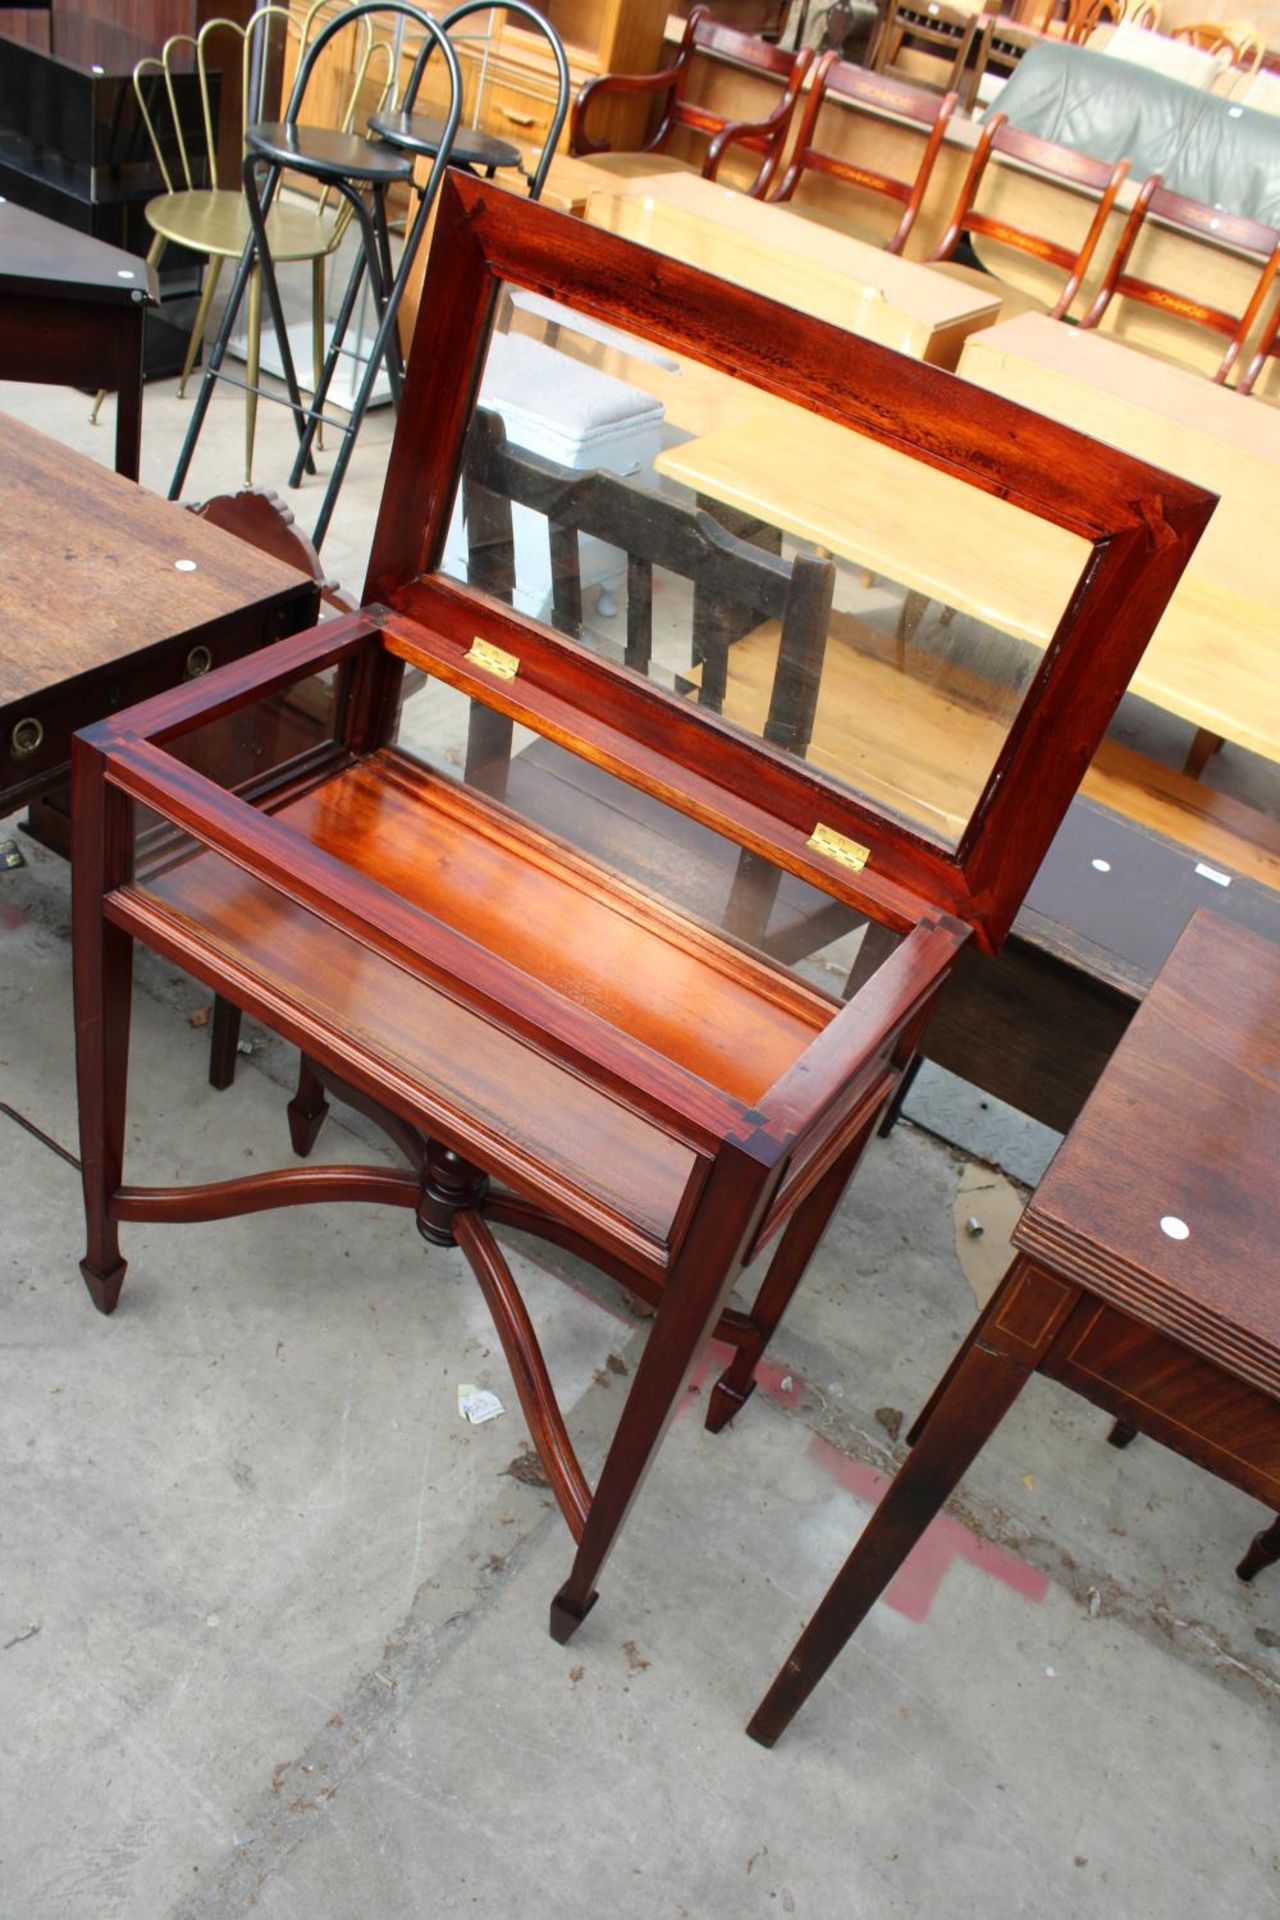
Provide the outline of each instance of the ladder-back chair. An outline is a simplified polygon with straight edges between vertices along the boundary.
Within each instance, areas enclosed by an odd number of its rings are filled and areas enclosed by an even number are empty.
[[[833,51],[823,55],[816,68],[798,130],[790,164],[770,199],[790,202],[806,171],[897,202],[904,209],[898,225],[884,249],[891,254],[901,254],[918,214],[958,95],[952,92],[942,97],[892,76],[853,66]],[[826,96],[839,97],[842,106],[875,115],[889,115],[917,126],[926,137],[913,178],[904,180],[820,148],[815,137]]]
[[[1115,300],[1134,300],[1225,337],[1227,344],[1212,378],[1216,384],[1224,384],[1257,320],[1280,267],[1280,231],[1245,216],[1234,214],[1162,187],[1159,175],[1153,175],[1143,184],[1097,294],[1080,323],[1083,328],[1097,327]],[[1149,219],[1178,233],[1252,257],[1259,263],[1258,277],[1243,313],[1231,313],[1199,297],[1186,286],[1168,287],[1129,270],[1129,261]]]
[[[952,259],[962,241],[976,235],[1059,267],[1067,277],[1053,304],[1019,293],[1005,303],[1008,309],[1047,311],[1053,319],[1065,316],[1087,270],[1128,169],[1127,159],[1112,163],[1051,142],[1012,125],[1003,114],[996,114],[986,121],[947,230],[929,260],[945,264],[945,270],[968,278],[979,278],[989,283],[993,277]],[[977,203],[991,162],[1000,157],[1069,188],[1097,195],[1097,204],[1082,242],[1076,247],[1053,236],[1030,232],[997,213],[982,210]]]

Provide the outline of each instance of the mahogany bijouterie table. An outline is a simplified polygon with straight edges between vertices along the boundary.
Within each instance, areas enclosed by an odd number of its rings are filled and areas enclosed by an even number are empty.
[[[1271,1506],[1280,1508],[1280,1295],[1274,1281],[1280,1214],[1280,946],[1203,909],[1185,931],[1014,1231],[1015,1260],[913,1427],[910,1453],[749,1725],[752,1736],[766,1746],[776,1741],[914,1547],[1034,1371],[1063,1383],[1114,1415],[1130,1430],[1148,1434]],[[1246,1580],[1280,1557],[1280,1519],[1257,1536],[1236,1571]]]
[[[126,1274],[119,1229],[129,1221],[186,1222],[309,1202],[374,1201],[408,1209],[428,1242],[461,1249],[490,1304],[538,1454],[577,1547],[552,1611],[552,1633],[567,1640],[594,1604],[599,1573],[707,1338],[716,1332],[737,1350],[708,1408],[713,1429],[732,1417],[966,939],[997,947],[1214,505],[1212,495],[994,399],[975,412],[969,390],[934,369],[481,182],[452,175],[442,192],[422,308],[374,543],[364,609],[89,729],[75,744],[74,922],[78,1076],[88,1245],[82,1271],[96,1306],[113,1312]],[[668,499],[641,458],[634,472],[570,469],[545,452],[496,461],[497,442],[520,446],[521,411],[484,408],[484,355],[515,287],[557,302],[556,350],[572,365],[582,329],[704,363],[775,411],[819,412],[845,430],[850,476],[866,451],[946,476],[1000,565],[1029,517],[1051,532],[1041,577],[1053,638],[1019,653],[995,763],[968,769],[971,814],[957,833],[939,827],[905,767],[896,783],[809,766],[794,718],[823,669],[826,608],[860,586],[819,551],[768,557]],[[290,1116],[295,1151],[312,1152],[331,1093],[371,1113],[402,1153],[402,1166],[300,1165],[178,1189],[129,1185],[124,1170],[131,959],[136,939],[176,962],[300,1047],[303,1065]],[[657,1308],[648,1342],[593,1489],[576,1458],[531,1321],[494,1235],[514,1226],[581,1255]],[[320,679],[334,690],[332,736],[291,759],[218,780],[187,765],[204,727]],[[897,944],[848,1000],[768,952],[768,917],[783,899],[871,921]],[[755,593],[789,638],[763,739],[715,712],[716,667]],[[575,572],[585,543],[600,538],[626,553],[626,616],[586,615]],[[523,767],[551,754],[582,797],[553,830],[518,805]],[[552,554],[553,605],[536,618],[511,604],[531,526]],[[658,816],[689,856],[645,866],[633,841]],[[918,529],[941,594],[950,550],[945,523]],[[463,578],[441,570],[454,512],[465,522]],[[728,1304],[741,1279],[752,1303]]]

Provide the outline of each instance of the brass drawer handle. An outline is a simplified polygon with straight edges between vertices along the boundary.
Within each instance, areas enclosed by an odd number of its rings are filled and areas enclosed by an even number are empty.
[[[37,752],[44,740],[44,729],[42,723],[36,717],[26,717],[18,721],[13,727],[10,738],[11,757],[16,761],[28,758]]]
[[[534,114],[518,113],[504,106],[499,106],[498,111],[506,121],[517,127],[527,129],[532,128],[537,124]]]
[[[212,667],[212,655],[208,646],[198,645],[192,648],[187,655],[184,670],[184,679],[191,680],[206,674]]]

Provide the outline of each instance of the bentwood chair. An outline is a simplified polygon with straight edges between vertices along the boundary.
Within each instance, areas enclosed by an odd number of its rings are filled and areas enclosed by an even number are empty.
[[[1221,21],[1223,22],[1186,23],[1170,28],[1170,38],[1186,42],[1203,52],[1224,57],[1225,63],[1251,74],[1261,66],[1265,50],[1264,42],[1257,30],[1245,22]]]
[[[930,260],[950,274],[990,286],[994,276],[1002,285],[1005,318],[1019,311],[1046,311],[1053,319],[1065,316],[1083,280],[1129,167],[1127,158],[1114,164],[1057,144],[1013,126],[1002,113],[987,119],[949,223]],[[1077,192],[1083,189],[1097,200],[1083,238],[1075,245],[1055,235],[1036,234],[1017,224],[1011,214],[979,206],[982,190],[998,173],[990,163],[1001,158]],[[1052,303],[1011,286],[1005,291],[1003,279],[953,258],[963,242],[974,235],[1058,267],[1067,277]]]
[[[885,73],[873,73],[844,61],[833,51],[821,57],[806,100],[790,163],[770,199],[789,203],[807,172],[821,176],[901,205],[903,213],[884,249],[891,254],[902,253],[925,195],[950,117],[958,101],[954,91],[942,97]],[[925,137],[914,176],[906,180],[855,162],[817,145],[819,122],[827,95],[838,97],[844,110],[852,107],[913,124]],[[812,217],[823,218],[820,209]]]
[[[299,469],[309,463],[318,426],[328,423],[340,434],[338,451],[311,540],[318,549],[324,540],[377,376],[385,364],[394,402],[398,405],[402,370],[395,322],[408,275],[424,233],[459,121],[463,85],[456,54],[440,25],[408,0],[363,0],[331,20],[309,45],[298,68],[283,121],[253,125],[247,133],[244,179],[251,229],[216,340],[210,352],[188,430],[170,488],[170,498],[178,498],[186,478],[245,292],[255,268],[259,270],[278,343],[287,393],[299,435]],[[363,31],[376,16],[408,24],[422,35],[424,51],[414,64],[402,105],[411,111],[428,51],[438,46],[446,68],[450,96],[440,148],[426,180],[415,188],[418,202],[403,243],[399,265],[393,269],[385,198],[392,187],[413,188],[413,159],[382,142],[301,121],[310,82],[338,34]],[[327,355],[311,408],[304,405],[298,385],[270,246],[268,220],[284,175],[301,175],[336,193],[349,207],[361,245],[335,320]],[[379,319],[348,418],[325,416],[324,407],[366,273]]]
[[[1211,379],[1224,385],[1258,319],[1280,268],[1280,231],[1245,216],[1233,214],[1162,187],[1159,175],[1153,175],[1143,184],[1097,294],[1079,325],[1096,328],[1116,300],[1133,300],[1162,311],[1178,321],[1204,328],[1225,338],[1226,346]],[[1198,296],[1193,285],[1166,286],[1130,270],[1130,260],[1149,222],[1252,259],[1258,266],[1258,277],[1243,312],[1231,313]]]
[[[569,149],[575,157],[609,154],[608,144],[593,138],[587,129],[592,103],[609,92],[651,97],[661,102],[658,126],[638,148],[645,155],[664,155],[674,134],[691,134],[709,141],[701,168],[704,177],[714,179],[730,147],[738,145],[763,156],[763,163],[747,190],[752,197],[763,198],[778,169],[803,84],[814,56],[811,48],[790,52],[713,21],[708,6],[698,5],[691,10],[679,50],[670,66],[650,74],[604,74],[584,85],[573,107]],[[782,94],[773,110],[759,121],[735,121],[687,97],[694,57],[702,49],[782,84]]]

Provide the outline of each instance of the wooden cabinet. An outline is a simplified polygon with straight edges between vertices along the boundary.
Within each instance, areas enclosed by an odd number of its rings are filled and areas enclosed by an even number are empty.
[[[546,137],[556,101],[556,70],[545,39],[496,5],[491,14],[479,13],[462,23],[456,39],[464,81],[463,123],[534,149]],[[601,73],[613,71],[647,72],[659,67],[668,10],[665,0],[550,0],[544,13],[565,44],[573,93]],[[636,144],[643,128],[647,104],[622,98],[601,108],[604,133],[618,146]],[[438,61],[428,67],[419,97],[424,107],[444,107],[448,86]],[[401,56],[400,85],[407,79],[417,48],[410,34]],[[450,9],[438,0],[426,0],[425,11],[440,20]],[[301,0],[293,0],[292,12],[299,21],[308,10]]]

